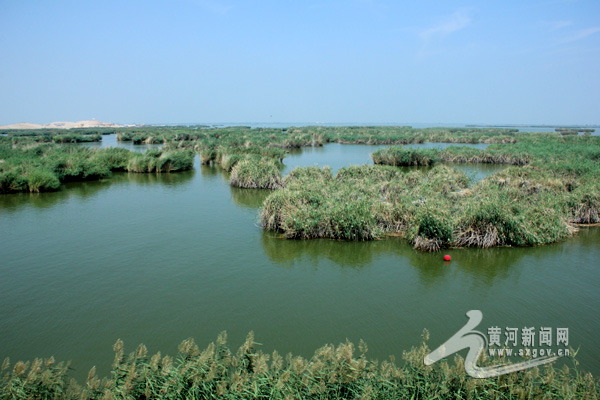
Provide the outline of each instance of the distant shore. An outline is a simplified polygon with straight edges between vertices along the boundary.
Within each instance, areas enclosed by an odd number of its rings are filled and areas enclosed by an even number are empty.
[[[132,125],[123,125],[93,120],[83,120],[75,122],[65,121],[58,121],[47,124],[23,123],[19,123],[0,126],[0,129],[14,129],[21,130],[26,129],[30,130],[35,129],[62,129],[85,128],[116,128],[130,126]]]

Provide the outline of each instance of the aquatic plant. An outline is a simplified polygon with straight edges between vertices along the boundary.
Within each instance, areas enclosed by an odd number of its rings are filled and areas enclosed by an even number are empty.
[[[419,210],[417,218],[417,231],[416,235],[413,239],[415,249],[425,251],[438,251],[443,248],[447,247],[453,243],[453,225],[450,219],[446,214],[448,212],[436,207],[430,206]]]
[[[157,172],[172,172],[188,170],[193,167],[194,157],[194,153],[186,150],[164,152],[157,150],[150,150],[143,154],[138,153],[131,156],[127,165],[127,171],[140,173]]]
[[[397,364],[393,358],[381,362],[367,358],[368,347],[362,340],[357,346],[347,341],[336,346],[329,344],[317,349],[312,357],[308,359],[290,354],[284,357],[276,351],[268,355],[259,349],[252,331],[236,352],[227,345],[227,337],[224,331],[215,341],[201,350],[192,338],[184,341],[178,346],[179,354],[175,357],[156,353],[152,356],[144,345],[139,345],[135,351],[126,356],[123,342],[119,339],[113,347],[115,355],[110,374],[105,377],[98,376],[94,366],[89,372],[85,384],[79,384],[68,376],[70,363],[58,363],[52,358],[11,364],[7,358],[2,365],[0,380],[0,397],[15,399],[143,399],[207,399],[211,398],[234,399],[302,399],[307,398],[330,399],[397,399],[402,398],[425,399],[454,399],[549,398],[597,400],[600,396],[600,381],[590,374],[581,371],[573,358],[574,369],[547,366],[542,369],[535,368],[493,378],[475,379],[466,375],[463,358],[457,355],[452,362],[444,360],[433,366],[425,366],[422,359],[431,351],[425,342],[403,353],[401,363]],[[490,365],[500,360],[483,358],[482,365]],[[429,334],[425,331],[423,336],[426,340]]]
[[[570,200],[571,221],[578,224],[596,224],[600,223],[600,182],[587,182],[573,191],[573,196]]]
[[[563,239],[577,232],[576,221],[595,221],[598,217],[598,186],[581,185],[570,175],[564,176],[551,169],[537,165],[513,167],[491,176],[471,187],[465,174],[446,165],[411,171],[404,171],[390,166],[356,166],[343,168],[333,177],[329,169],[309,168],[297,168],[283,179],[284,188],[266,197],[261,214],[261,223],[265,229],[281,232],[285,238],[324,238],[348,240],[371,240],[387,235],[401,236],[410,241],[418,250],[437,251],[445,247],[529,246],[550,243]]]
[[[56,175],[49,171],[40,168],[36,168],[28,171],[26,177],[28,190],[31,192],[49,191],[56,190],[60,187],[60,182]]]
[[[69,145],[31,143],[14,146],[0,143],[0,193],[5,193],[26,191],[37,192],[58,190],[61,182],[103,179],[109,177],[112,171],[151,172],[175,172],[193,168],[194,152],[185,150],[157,151],[142,154],[122,149],[111,148],[95,149]]]
[[[276,161],[272,159],[260,157],[250,157],[239,162],[232,168],[230,178],[230,184],[235,187],[257,189],[278,189],[282,187],[280,172],[280,164]]]
[[[70,134],[66,134],[56,135],[52,136],[52,141],[55,143],[71,143],[92,142],[98,142],[102,140],[102,136],[97,134],[90,135],[92,134],[85,135],[69,133]]]
[[[438,150],[429,149],[423,150],[408,149],[403,147],[391,147],[374,152],[371,155],[374,163],[378,164],[398,166],[430,166],[435,164],[439,159],[439,154]]]

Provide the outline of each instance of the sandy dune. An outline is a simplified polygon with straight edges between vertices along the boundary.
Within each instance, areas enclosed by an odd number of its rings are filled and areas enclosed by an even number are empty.
[[[75,122],[62,121],[58,121],[47,124],[22,123],[0,126],[0,129],[60,129],[83,128],[106,127],[121,127],[124,125],[121,125],[110,123],[93,120],[85,120],[81,121]]]

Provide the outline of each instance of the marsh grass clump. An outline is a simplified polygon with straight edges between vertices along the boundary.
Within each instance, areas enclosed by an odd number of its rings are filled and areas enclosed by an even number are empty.
[[[143,154],[139,153],[132,155],[127,165],[127,172],[146,173],[155,172],[159,173],[164,172],[172,172],[189,170],[193,167],[194,157],[194,153],[188,150],[170,151],[149,150]]]
[[[372,240],[382,236],[387,228],[399,224],[393,211],[386,205],[380,190],[382,185],[394,176],[400,176],[401,172],[394,168],[378,166],[353,166],[340,169],[336,175],[332,176],[331,169],[314,167],[304,168],[297,168],[284,178],[285,188],[270,195],[265,201],[261,216],[262,225],[267,229],[283,232],[285,237],[298,239],[327,238],[345,240]]]
[[[243,160],[239,162],[232,168],[230,178],[230,184],[235,187],[257,189],[278,189],[282,187],[280,172],[281,164],[272,159],[261,157],[251,157]]]
[[[223,169],[229,172],[230,172],[235,165],[242,160],[246,159],[248,155],[242,154],[226,154],[224,155],[223,155],[219,164]]]
[[[435,196],[440,195],[445,196],[468,188],[470,181],[466,174],[462,171],[442,164],[426,172],[424,179],[420,182],[421,190],[422,192],[431,196]]]
[[[449,216],[445,215],[444,211],[437,208],[430,207],[419,211],[418,222],[416,236],[413,240],[415,249],[425,251],[438,251],[443,248],[448,247],[453,242],[453,226]]]
[[[26,178],[27,180],[27,187],[30,192],[35,192],[50,191],[57,190],[60,186],[60,182],[56,175],[50,171],[39,168],[28,171]]]
[[[524,245],[531,241],[526,238],[527,232],[517,216],[510,212],[511,208],[504,208],[505,204],[490,201],[482,203],[473,204],[458,223],[455,245],[463,247],[478,247],[485,248],[494,246],[513,245]]]
[[[4,361],[0,375],[0,398],[15,399],[159,399],[313,399],[454,399],[493,399],[548,398],[596,400],[600,398],[600,380],[578,369],[576,359],[572,360],[575,368],[547,366],[541,369],[535,368],[493,378],[475,379],[466,375],[463,358],[457,355],[452,362],[444,360],[432,366],[425,366],[422,359],[431,351],[425,342],[404,352],[399,363],[392,358],[380,362],[367,358],[368,346],[361,340],[358,346],[348,341],[336,345],[328,344],[316,350],[310,359],[292,355],[282,356],[276,351],[270,354],[261,351],[251,332],[237,351],[228,346],[225,331],[215,341],[202,350],[191,338],[184,341],[178,347],[179,354],[173,357],[159,353],[152,355],[143,344],[127,355],[122,341],[118,340],[113,347],[115,354],[111,372],[107,377],[97,376],[95,367],[91,369],[85,382],[81,384],[69,377],[69,363],[55,363],[53,358],[11,364],[8,359]],[[484,357],[479,364],[486,366],[507,360],[488,359]]]
[[[20,192],[29,191],[28,181],[26,176],[21,169],[11,169],[11,170],[0,172],[0,193]]]
[[[217,153],[216,149],[210,148],[205,148],[200,151],[200,157],[202,166],[203,165],[207,165],[209,164],[216,159]]]
[[[595,183],[591,182],[580,186],[574,192],[570,203],[571,221],[578,224],[596,224],[600,223],[600,186],[597,182]]]
[[[374,163],[377,164],[399,166],[430,166],[439,162],[458,163],[476,163],[499,164],[522,165],[528,164],[531,160],[530,155],[518,148],[498,147],[499,145],[485,149],[481,149],[464,146],[455,146],[449,147],[443,150],[433,149],[413,149],[401,147],[391,147],[374,152],[371,156]]]
[[[4,144],[0,142],[0,193],[23,192],[40,192],[58,190],[62,182],[76,181],[97,180],[110,177],[113,171],[158,172],[174,172],[193,168],[194,152],[185,150],[155,151],[141,154],[118,148],[92,149],[73,145],[42,144],[35,142],[23,143],[16,146]]]
[[[105,165],[112,171],[126,171],[128,162],[131,157],[132,153],[128,150],[123,148],[105,148],[96,150],[95,156],[93,157],[95,161],[101,164]]]
[[[56,135],[52,136],[52,141],[55,143],[59,143],[63,144],[68,143],[73,143],[94,142],[98,142],[102,141],[102,135],[96,134],[92,134],[84,135],[78,134],[71,133],[67,134]]]
[[[284,237],[300,239],[323,238],[346,240],[372,240],[387,235],[400,236],[410,241],[416,249],[424,251],[438,251],[447,247],[534,246],[558,241],[577,233],[576,221],[595,221],[598,217],[597,191],[579,183],[572,175],[564,175],[536,164],[519,167],[511,167],[489,177],[470,187],[468,178],[464,173],[446,165],[439,165],[431,168],[408,171],[388,166],[370,165],[341,168],[334,177],[329,169],[312,168],[297,168],[282,180],[285,187],[266,198],[261,213],[261,224],[266,229],[281,232]]]
[[[379,164],[397,166],[431,166],[439,161],[439,151],[434,149],[422,149],[418,150],[401,147],[391,147],[379,150],[371,154],[372,159],[375,164]]]

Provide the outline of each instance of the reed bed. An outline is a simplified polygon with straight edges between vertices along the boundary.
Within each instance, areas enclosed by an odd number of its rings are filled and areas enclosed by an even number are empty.
[[[261,214],[261,224],[265,229],[281,232],[284,237],[298,239],[325,238],[347,240],[372,240],[388,235],[401,236],[410,241],[418,251],[436,251],[450,247],[531,246],[555,242],[575,234],[578,229],[576,224],[593,223],[599,219],[600,186],[591,171],[585,171],[581,177],[561,173],[562,167],[555,165],[529,165],[521,167],[514,166],[483,180],[471,187],[465,174],[451,167],[441,164],[430,169],[407,171],[388,166],[358,166],[343,168],[333,177],[330,169],[310,168],[297,168],[282,180],[284,188],[266,197]],[[596,184],[581,184],[589,179],[595,179]]]
[[[228,346],[225,331],[215,341],[201,350],[191,338],[180,343],[178,356],[173,357],[159,353],[151,355],[143,344],[126,356],[123,342],[119,339],[113,347],[115,355],[110,374],[106,377],[97,376],[95,367],[90,370],[85,383],[80,384],[68,376],[70,363],[58,363],[52,358],[11,364],[8,359],[2,363],[0,381],[0,397],[10,399],[215,399],[409,399],[529,399],[548,398],[597,400],[600,396],[600,380],[577,368],[577,361],[572,358],[573,368],[548,366],[513,373],[494,378],[476,379],[466,376],[463,357],[457,356],[451,361],[444,360],[433,366],[425,366],[422,359],[431,351],[425,342],[403,353],[401,362],[397,364],[394,358],[380,362],[367,358],[368,346],[362,341],[356,346],[348,341],[335,346],[330,344],[317,349],[312,357],[308,359],[290,354],[283,356],[276,351],[270,354],[261,352],[252,332],[236,352]],[[480,363],[485,366],[504,360],[492,360],[483,358]]]
[[[439,151],[430,149],[426,150],[420,150],[408,149],[401,147],[388,147],[390,148],[380,150],[373,153],[371,156],[375,164],[398,166],[431,166],[439,161]]]
[[[596,224],[600,223],[600,184],[597,182],[588,182],[575,189],[573,195],[569,209],[571,212],[571,221],[578,224]]]
[[[145,172],[174,172],[193,168],[194,152],[184,150],[163,152],[159,151],[150,152],[143,154],[118,148],[91,149],[77,146],[68,146],[53,144],[42,144],[35,142],[21,143],[15,147],[11,144],[0,143],[0,193],[23,192],[39,192],[59,190],[62,182],[105,179],[114,171]]]
[[[444,150],[432,149],[408,149],[401,147],[390,147],[388,148],[379,150],[371,154],[372,159],[375,164],[398,166],[431,166],[438,162],[459,163],[476,163],[497,164],[524,165],[529,163],[531,159],[527,154],[509,154],[505,152],[478,149],[466,147],[452,147]]]
[[[159,173],[164,172],[171,172],[184,171],[193,168],[194,160],[194,152],[185,150],[177,151],[165,151],[152,150],[142,154],[137,153],[131,156],[127,165],[127,172],[146,173],[155,172]]]
[[[99,142],[102,140],[102,136],[98,134],[78,135],[80,134],[65,134],[63,135],[56,135],[52,136],[52,141],[55,143],[72,143],[93,142]]]
[[[322,146],[327,143],[362,144],[405,144],[435,142],[460,143],[514,143],[524,136],[513,129],[439,128],[417,129],[409,127],[379,127],[375,126],[355,127],[293,127],[282,129],[239,127],[209,127],[205,126],[173,127],[141,127],[116,129],[118,141],[130,141],[135,144],[161,143],[194,149],[200,151],[207,148],[226,147],[246,147],[253,145],[262,148],[294,149],[313,146]]]
[[[242,160],[235,164],[231,170],[230,179],[230,185],[237,187],[251,189],[278,189],[282,187],[280,172],[281,164],[274,160],[268,158],[254,157],[250,157]]]

